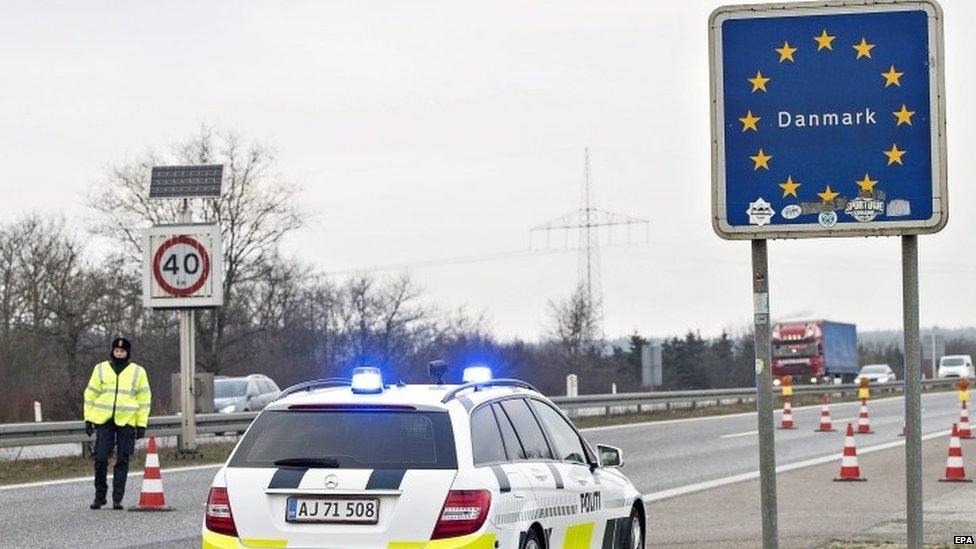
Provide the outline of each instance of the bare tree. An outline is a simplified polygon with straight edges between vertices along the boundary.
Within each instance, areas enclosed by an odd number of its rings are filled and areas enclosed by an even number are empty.
[[[36,379],[46,379],[45,383],[31,389],[37,395],[61,397],[59,391],[71,392],[72,398],[60,399],[60,412],[81,411],[77,396],[87,369],[94,335],[104,332],[103,323],[113,321],[113,311],[122,311],[115,303],[120,297],[117,279],[111,270],[93,265],[86,259],[83,243],[67,232],[63,220],[28,216],[0,230],[4,238],[0,248],[0,308],[2,333],[0,339],[0,368],[7,379],[17,368],[13,364],[28,364]]]
[[[220,163],[224,165],[224,185],[221,197],[191,201],[190,209],[196,221],[216,222],[221,230],[224,261],[223,293],[225,306],[201,315],[199,334],[204,352],[200,360],[202,367],[216,373],[222,368],[221,354],[227,347],[239,342],[240,338],[230,338],[229,334],[247,325],[251,311],[234,303],[243,286],[257,281],[266,275],[283,237],[304,225],[308,215],[297,204],[297,188],[284,182],[276,171],[276,158],[271,150],[259,144],[248,144],[232,132],[219,133],[205,126],[198,135],[174,146],[172,154],[164,157],[150,151],[142,159],[111,169],[103,181],[96,185],[88,205],[97,215],[92,227],[96,233],[112,237],[123,243],[134,268],[141,260],[141,230],[153,224],[177,221],[183,204],[177,200],[148,200],[149,180],[152,166],[169,163],[205,164]]]
[[[20,313],[22,304],[24,300],[18,262],[19,255],[25,236],[22,227],[14,226],[0,227],[0,338],[8,337]]]
[[[428,311],[416,303],[421,293],[419,289],[410,279],[403,277],[384,285],[369,277],[358,277],[348,282],[343,291],[343,310],[340,316],[340,330],[347,334],[350,347],[350,360],[357,363],[372,362],[387,364],[405,355],[409,347],[408,339],[414,324],[426,318]]]
[[[600,323],[596,316],[598,308],[591,303],[584,288],[580,287],[573,294],[563,301],[550,301],[549,306],[552,323],[551,336],[558,341],[569,357],[577,359],[583,355],[596,349],[599,343],[600,336],[598,332]]]

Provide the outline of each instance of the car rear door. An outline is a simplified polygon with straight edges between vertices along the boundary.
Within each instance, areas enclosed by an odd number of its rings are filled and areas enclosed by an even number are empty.
[[[255,420],[229,462],[225,475],[228,495],[240,537],[303,547],[387,547],[390,542],[417,543],[429,540],[444,501],[458,470],[450,418],[446,412],[395,411],[373,406],[368,409],[338,409],[264,412]]]
[[[563,481],[561,473],[555,468],[552,450],[538,421],[532,412],[526,399],[518,397],[505,399],[499,402],[499,414],[510,422],[524,450],[524,460],[519,463],[520,468],[533,487],[535,509],[533,513],[537,520],[543,527],[548,539],[556,534],[554,527],[559,524],[561,519],[576,513],[578,502],[574,494],[563,489]],[[563,547],[560,543],[549,544],[554,547]]]
[[[474,409],[470,417],[473,462],[475,471],[487,469],[498,487],[489,519],[498,531],[498,539],[502,541],[502,546],[512,546],[529,526],[535,497],[533,486],[523,469],[524,451],[510,423],[495,403],[486,403]]]

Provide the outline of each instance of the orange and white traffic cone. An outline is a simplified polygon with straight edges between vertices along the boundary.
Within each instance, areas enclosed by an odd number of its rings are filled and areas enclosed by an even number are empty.
[[[788,397],[784,402],[781,424],[779,427],[781,429],[796,429],[795,425],[793,421],[792,408],[791,403]]]
[[[821,401],[821,414],[820,425],[816,432],[833,432],[837,430],[832,428],[832,424],[829,409],[829,400],[826,394],[823,394]]]
[[[834,481],[866,481],[867,479],[862,477],[860,473],[857,457],[857,453],[854,438],[854,432],[853,425],[849,422],[847,428],[845,439],[845,443],[842,454],[842,459],[840,471],[840,476],[834,479]]]
[[[164,496],[157,447],[155,437],[149,437],[146,455],[146,463],[143,475],[142,488],[139,501],[137,505],[129,508],[129,511],[169,511],[173,509],[166,505]]]
[[[938,480],[941,482],[972,482],[971,479],[966,478],[957,424],[953,424],[953,427],[951,435],[945,474],[945,478]]]
[[[861,403],[857,434],[871,434],[875,433],[871,429],[867,406],[867,400],[862,398]]]
[[[971,439],[975,438],[972,433],[970,426],[967,401],[962,401],[961,405],[960,420],[958,428],[959,436],[960,439]]]

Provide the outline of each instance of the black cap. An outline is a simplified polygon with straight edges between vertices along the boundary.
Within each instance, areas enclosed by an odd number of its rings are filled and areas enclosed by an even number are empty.
[[[113,340],[112,347],[113,350],[117,348],[124,349],[127,353],[131,353],[131,345],[130,341],[124,338],[119,337]]]

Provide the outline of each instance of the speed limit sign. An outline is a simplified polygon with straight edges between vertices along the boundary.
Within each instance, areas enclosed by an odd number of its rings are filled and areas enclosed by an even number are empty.
[[[213,224],[186,224],[182,225],[161,225],[147,229],[145,237],[144,302],[147,307],[160,308],[213,307],[222,305],[222,267],[219,229]]]

